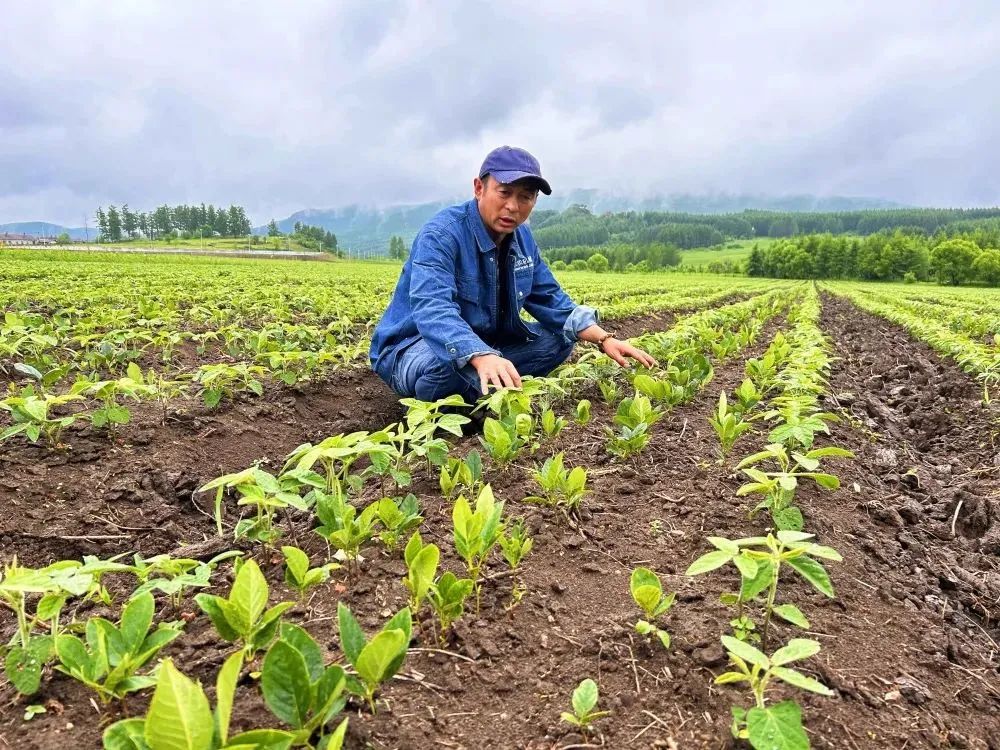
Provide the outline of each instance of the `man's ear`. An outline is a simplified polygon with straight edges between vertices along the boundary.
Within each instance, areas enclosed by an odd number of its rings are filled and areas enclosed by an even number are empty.
[[[482,198],[485,186],[480,178],[477,177],[473,179],[474,197],[478,199]]]

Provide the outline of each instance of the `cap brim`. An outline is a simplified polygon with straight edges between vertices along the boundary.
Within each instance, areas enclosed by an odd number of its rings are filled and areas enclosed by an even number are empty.
[[[520,180],[531,180],[537,185],[541,192],[547,195],[551,195],[552,191],[550,185],[545,179],[538,175],[528,172],[512,170],[514,171],[498,171],[489,173],[493,178],[502,183],[507,184],[513,183]]]

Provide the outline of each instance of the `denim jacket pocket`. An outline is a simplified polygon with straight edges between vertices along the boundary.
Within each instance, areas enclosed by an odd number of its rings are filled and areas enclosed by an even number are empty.
[[[482,284],[477,277],[468,277],[460,276],[456,279],[457,293],[459,298],[468,302],[472,302],[479,303],[482,291]]]

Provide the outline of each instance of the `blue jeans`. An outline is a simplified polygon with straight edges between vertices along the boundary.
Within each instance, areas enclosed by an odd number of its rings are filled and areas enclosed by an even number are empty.
[[[482,394],[479,375],[470,364],[458,370],[451,361],[442,360],[435,356],[426,342],[421,338],[398,355],[389,385],[401,396],[417,398],[424,401],[433,401],[458,393],[469,403],[474,403]],[[574,344],[566,341],[563,333],[540,329],[538,337],[532,341],[495,346],[506,358],[512,362],[520,375],[545,376],[566,360],[572,352]]]

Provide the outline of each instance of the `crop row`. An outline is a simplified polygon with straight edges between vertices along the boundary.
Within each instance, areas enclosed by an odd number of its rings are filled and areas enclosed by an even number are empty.
[[[856,285],[830,285],[830,291],[847,298],[862,309],[899,325],[939,353],[955,360],[962,369],[976,377],[983,384],[983,400],[988,403],[991,399],[991,389],[995,389],[1000,382],[1000,329],[981,331],[983,324],[989,321],[988,317],[976,315],[978,297],[969,297],[967,301],[969,312],[962,311],[963,316],[970,316],[974,322],[970,330],[956,323],[957,318],[933,306],[900,299],[900,294],[881,290],[877,296]],[[993,319],[994,324],[1000,319]]]
[[[804,483],[814,483],[824,489],[837,489],[839,480],[820,466],[828,459],[852,457],[852,453],[834,445],[815,446],[816,437],[829,433],[828,422],[837,418],[820,410],[819,401],[830,365],[828,345],[818,326],[820,308],[815,288],[810,287],[804,300],[788,314],[789,332],[778,332],[763,355],[746,362],[746,378],[729,398],[721,392],[717,411],[709,420],[720,441],[721,461],[725,461],[736,442],[758,424],[767,426],[767,445],[760,451],[744,456],[735,466],[749,479],[735,494],[756,499],[749,518],[764,510],[770,515],[773,532],[736,539],[708,537],[714,550],[693,561],[686,574],[699,576],[732,564],[738,576],[737,590],[721,593],[721,602],[733,608],[729,634],[720,636],[733,668],[717,677],[715,683],[745,685],[751,705],[732,707],[732,736],[747,739],[755,750],[790,750],[809,747],[798,703],[793,698],[770,704],[768,692],[775,682],[828,697],[833,693],[819,681],[788,665],[817,655],[822,648],[816,640],[794,637],[772,652],[775,620],[799,629],[810,629],[810,622],[797,604],[784,600],[789,593],[781,581],[781,572],[790,570],[826,597],[834,597],[834,587],[821,561],[838,561],[842,558],[834,549],[815,543],[814,535],[804,531],[804,519],[797,499]]]

